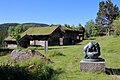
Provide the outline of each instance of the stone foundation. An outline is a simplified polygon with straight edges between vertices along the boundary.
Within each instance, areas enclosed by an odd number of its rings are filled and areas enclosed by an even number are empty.
[[[95,62],[81,61],[80,64],[80,70],[83,71],[90,71],[95,72],[93,71],[105,72],[105,61]]]

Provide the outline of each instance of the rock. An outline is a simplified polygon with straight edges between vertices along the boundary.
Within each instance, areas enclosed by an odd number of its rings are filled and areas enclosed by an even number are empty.
[[[44,60],[49,62],[53,62],[51,60],[47,58],[42,54],[37,51],[33,50],[14,50],[11,52],[10,59],[15,61],[19,61],[30,58],[35,56],[38,57],[39,57]]]

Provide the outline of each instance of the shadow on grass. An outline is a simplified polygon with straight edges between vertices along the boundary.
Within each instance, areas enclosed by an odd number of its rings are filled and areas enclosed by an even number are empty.
[[[56,49],[54,50],[59,49],[65,49],[69,47],[60,47],[58,48],[48,48],[48,50],[53,50]]]
[[[55,50],[64,49],[69,48],[67,46],[65,47],[54,47],[56,48],[52,47],[49,47],[48,50]],[[41,48],[31,48],[29,49],[36,50],[45,50],[45,48],[43,47]]]
[[[0,48],[0,56],[4,56],[12,52],[13,49],[4,48]]]
[[[0,56],[4,56],[8,54],[7,52],[0,52]]]
[[[105,73],[109,75],[120,75],[120,68],[116,69],[112,68],[105,68]]]
[[[51,55],[48,55],[51,57],[60,56],[58,57],[62,56],[66,56],[66,55],[58,51],[54,51]]]
[[[92,37],[88,38],[88,40],[96,40],[96,38],[95,37]]]

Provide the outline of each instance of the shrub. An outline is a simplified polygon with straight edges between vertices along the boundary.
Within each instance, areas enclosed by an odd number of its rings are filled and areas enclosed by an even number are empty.
[[[0,80],[50,80],[54,73],[54,70],[48,65],[50,64],[48,64],[44,61],[42,59],[33,57],[34,58],[31,58],[27,60],[19,62],[13,63],[15,62],[11,62],[5,63],[0,65]]]
[[[15,79],[20,80],[32,80],[32,76],[28,70],[24,67],[19,67],[18,65],[14,66],[6,65],[1,65],[0,68],[0,80],[17,80]]]

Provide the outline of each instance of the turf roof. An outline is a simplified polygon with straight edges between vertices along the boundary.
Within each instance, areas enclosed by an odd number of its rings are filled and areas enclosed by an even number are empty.
[[[3,40],[5,40],[5,41],[9,40],[12,41],[16,41],[16,40],[9,36]]]
[[[19,35],[21,35],[21,37],[27,34],[28,35],[48,35],[52,33],[58,26],[50,26],[52,27],[49,26],[47,27],[32,27],[27,30]],[[13,37],[7,36],[9,37],[5,38],[5,40],[16,40],[12,38]]]
[[[27,34],[28,35],[48,35],[52,33],[58,26],[53,26],[49,27],[32,27],[27,30],[20,35],[23,36]]]
[[[65,30],[74,31],[83,31],[76,28],[68,27],[63,26],[62,25],[61,30]]]

